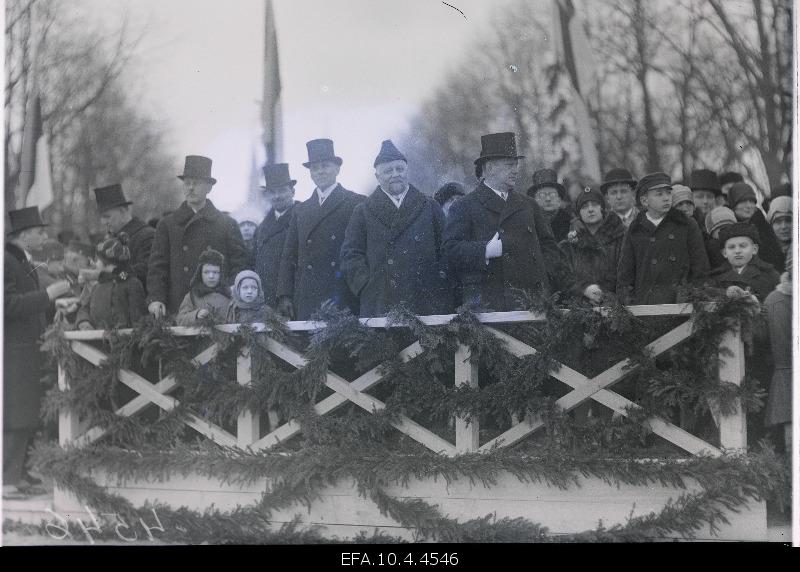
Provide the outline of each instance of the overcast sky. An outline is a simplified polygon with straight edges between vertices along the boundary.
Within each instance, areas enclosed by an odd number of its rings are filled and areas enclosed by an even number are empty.
[[[372,163],[384,138],[398,138],[421,102],[436,88],[442,75],[460,61],[462,49],[483,30],[490,10],[506,1],[454,0],[448,1],[465,15],[437,0],[273,0],[281,63],[284,147],[284,161],[289,163],[292,176],[297,180],[297,199],[308,198],[314,187],[302,162],[306,160],[305,141],[324,136],[334,139],[337,153],[344,159],[340,181],[351,189],[367,194],[375,185]],[[214,176],[219,180],[210,198],[223,209],[235,210],[246,193],[254,144],[259,134],[259,106],[262,88],[264,5],[263,0],[96,0],[96,15],[112,26],[127,12],[134,28],[147,25],[147,35],[138,50],[140,64],[130,76],[143,94],[142,103],[165,120],[176,155],[205,154],[214,159]]]

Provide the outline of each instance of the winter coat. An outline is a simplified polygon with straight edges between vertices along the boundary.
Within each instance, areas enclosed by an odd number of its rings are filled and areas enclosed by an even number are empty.
[[[566,263],[540,208],[532,198],[511,191],[505,201],[482,182],[474,190],[454,203],[451,207],[444,234],[446,255],[449,267],[459,275],[463,290],[463,302],[477,304],[484,310],[504,311],[522,308],[512,288],[549,293],[559,269],[566,268]],[[502,256],[486,261],[485,254],[486,245],[497,232],[502,241]]]
[[[144,287],[147,281],[148,265],[154,239],[156,232],[154,228],[142,221],[137,217],[133,217],[120,231],[126,233],[129,238],[128,247],[130,251],[130,260],[129,265],[132,272],[140,281]]]
[[[224,322],[230,302],[230,298],[218,292],[212,292],[204,296],[195,296],[191,291],[187,293],[182,302],[177,316],[176,321],[179,326],[194,326],[198,324],[197,313],[203,309],[208,310],[212,320],[218,323]]]
[[[780,242],[777,238],[771,225],[766,219],[763,213],[760,209],[756,209],[756,211],[749,221],[758,231],[759,235],[759,248],[758,257],[762,260],[771,264],[778,273],[784,272],[785,268],[785,253],[782,248]]]
[[[677,302],[676,287],[687,282],[698,283],[710,271],[701,233],[695,221],[672,207],[657,227],[647,219],[645,212],[641,212],[630,226],[624,239],[617,277],[617,292],[626,302],[634,304],[668,304]]]
[[[550,226],[556,242],[559,243],[567,238],[567,235],[571,229],[571,223],[573,216],[567,208],[560,208],[550,221]]]
[[[278,296],[287,296],[292,299],[297,320],[308,320],[314,312],[318,310],[323,302],[331,300],[339,306],[349,308],[354,314],[358,314],[358,299],[350,290],[341,268],[340,253],[346,230],[355,207],[367,198],[337,185],[320,207],[316,192],[308,199],[295,207],[288,229],[278,283]]]
[[[711,272],[709,278],[715,286],[725,289],[731,286],[738,286],[743,289],[749,289],[758,299],[761,303],[771,293],[780,280],[780,276],[770,264],[760,260],[756,255],[745,267],[741,273],[736,272],[727,260],[722,265]]]
[[[723,265],[728,262],[727,261],[722,254],[722,246],[719,239],[716,239],[706,234],[704,237],[705,250],[709,260],[709,266],[713,269]]]
[[[276,219],[274,210],[270,210],[255,231],[254,240],[254,269],[260,277],[263,285],[266,303],[274,307],[277,297],[278,279],[287,231],[296,203],[294,203],[281,217]]]
[[[40,404],[45,388],[40,382],[41,373],[40,367],[45,357],[39,352],[39,340],[46,326],[45,313],[51,306],[46,290],[40,288],[36,272],[27,259],[23,250],[11,243],[6,243],[4,262],[4,319],[3,394],[4,430],[38,427],[40,419]]]
[[[144,291],[142,284],[128,268],[118,267],[109,273],[102,271],[88,301],[80,307],[76,320],[76,326],[85,321],[89,322],[96,329],[102,329],[125,328],[130,327],[142,317],[147,312]]]
[[[791,282],[783,281],[766,298],[764,305],[766,310],[770,344],[774,363],[774,370],[769,390],[765,416],[765,424],[769,426],[792,422],[792,305]]]
[[[341,266],[351,291],[359,297],[360,316],[365,317],[382,316],[401,302],[418,315],[425,315],[449,313],[452,309],[452,294],[446,273],[442,250],[442,236],[444,225],[444,215],[438,204],[411,185],[399,209],[379,187],[366,201],[356,206],[347,228],[341,251]]]
[[[224,255],[229,273],[228,283],[232,283],[232,279],[247,263],[243,240],[237,223],[230,217],[217,210],[211,202],[207,200],[205,207],[196,214],[185,202],[174,212],[159,220],[148,267],[147,286],[147,304],[157,301],[165,303],[169,314],[175,314],[190,286],[190,280],[201,253],[209,247],[220,252]]]
[[[573,290],[574,295],[580,297],[588,285],[597,284],[605,292],[616,292],[617,269],[626,229],[618,215],[608,212],[594,236],[590,233],[582,222],[576,220],[572,226],[576,229],[570,232],[567,239],[559,244],[575,277],[575,284]]]

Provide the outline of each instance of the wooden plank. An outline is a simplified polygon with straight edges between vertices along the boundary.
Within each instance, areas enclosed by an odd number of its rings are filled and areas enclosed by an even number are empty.
[[[239,414],[237,421],[237,443],[240,448],[246,448],[260,438],[260,413],[246,409]],[[251,357],[249,348],[245,347],[237,358],[237,382],[241,385],[245,386],[250,385],[252,377],[251,368]]]
[[[59,409],[58,428],[59,444],[63,447],[77,440],[81,434],[81,424],[79,418],[68,409]],[[65,369],[59,364],[57,375],[58,387],[60,391],[67,391],[69,387],[68,377]]]
[[[456,387],[467,385],[474,388],[478,388],[478,362],[472,355],[471,349],[463,344],[459,344],[454,356],[455,372],[455,383]],[[479,423],[477,419],[470,420],[457,416],[455,421],[456,437],[456,450],[460,453],[476,452],[479,447]]]
[[[733,355],[720,354],[720,366],[719,375],[721,381],[741,385],[745,372],[745,358],[744,347],[739,328],[732,331],[727,331],[723,336],[720,347],[731,351]],[[718,423],[720,434],[720,444],[725,449],[746,450],[747,444],[746,414],[739,399],[736,399],[733,414],[725,416],[720,413]]]
[[[456,455],[455,446],[405,416],[400,416],[398,421],[390,423],[397,429],[435,452],[451,455]],[[385,404],[381,401],[358,390],[344,379],[332,372],[327,371],[325,385],[343,397],[371,413],[385,409]],[[305,357],[287,346],[269,338],[266,342],[270,351],[291,365],[300,368],[307,363]]]
[[[120,369],[117,373],[118,379],[123,383],[158,406],[165,411],[170,411],[178,405],[178,401],[174,398],[160,393],[146,380],[137,374],[128,370]],[[236,438],[216,425],[205,420],[192,413],[188,413],[186,424],[213,441],[229,447],[236,447]],[[108,358],[104,353],[97,349],[81,342],[73,341],[72,345],[73,351],[95,365],[99,365]]]
[[[603,389],[617,381],[634,369],[625,370],[619,366],[626,363],[630,360],[624,360],[591,380],[574,370],[562,364],[560,368],[550,375],[575,389],[555,402],[566,410],[573,408],[590,397],[626,417],[628,407],[641,408],[636,404],[613,392]],[[720,450],[680,428],[658,417],[653,417],[646,422],[653,432],[694,455],[703,454],[721,455]],[[542,418],[528,418],[482,446],[479,450],[486,451],[497,445],[507,446],[520,440],[543,426]],[[677,327],[647,346],[656,355],[662,353],[691,335],[691,321]],[[537,353],[535,349],[503,332],[489,328],[492,334],[505,342],[509,351],[518,357]]]

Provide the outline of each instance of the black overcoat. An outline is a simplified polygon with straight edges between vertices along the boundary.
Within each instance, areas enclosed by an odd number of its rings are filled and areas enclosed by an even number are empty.
[[[616,292],[617,267],[620,257],[624,237],[626,229],[620,218],[615,213],[611,212],[606,215],[596,233],[592,235],[581,222],[577,222],[573,225],[575,230],[568,235],[559,245],[565,256],[575,278],[575,283],[571,293],[580,298],[588,285],[596,284],[605,292]]]
[[[235,220],[217,210],[208,200],[205,207],[196,214],[185,202],[174,212],[161,219],[158,224],[148,267],[147,286],[147,304],[158,301],[166,304],[168,314],[176,314],[185,295],[189,290],[189,284],[201,253],[209,247],[222,253],[225,257],[231,285],[235,275],[247,265],[247,257],[240,229]]]
[[[698,283],[705,278],[710,269],[701,232],[693,218],[686,217],[681,211],[671,208],[657,227],[647,219],[645,212],[640,212],[630,226],[624,239],[617,277],[617,292],[627,304],[668,304],[677,302],[677,286],[687,283]]]
[[[452,290],[446,274],[442,251],[442,236],[444,224],[444,215],[438,203],[411,186],[399,210],[379,187],[365,202],[356,206],[347,228],[341,251],[341,265],[351,291],[359,297],[359,308],[361,317],[382,316],[401,302],[416,314],[425,315],[449,313],[452,309]]]
[[[132,326],[147,312],[145,302],[145,295],[143,287],[139,279],[126,268],[117,267],[110,273],[103,272],[99,275],[98,282],[94,287],[88,300],[80,306],[76,319],[76,326],[85,321],[89,322],[95,329],[127,328]]]
[[[41,374],[40,365],[45,358],[39,351],[39,339],[45,328],[45,313],[50,307],[50,300],[45,290],[40,289],[36,271],[28,261],[23,251],[14,244],[7,243],[5,247],[4,266],[4,317],[3,396],[4,430],[28,428],[39,426],[41,399],[45,390],[40,381]]]
[[[730,286],[738,286],[743,289],[749,289],[762,303],[780,281],[780,276],[772,265],[760,259],[756,256],[745,267],[741,273],[736,272],[727,260],[720,266],[714,269],[710,274],[710,278],[713,284],[720,288],[726,288]]]
[[[458,273],[463,287],[463,302],[476,303],[484,310],[503,311],[522,309],[519,299],[512,289],[549,292],[557,272],[566,266],[563,255],[554,239],[550,226],[535,201],[527,196],[514,192],[509,193],[506,202],[481,181],[476,189],[454,203],[451,207],[445,230],[445,249],[449,268]],[[485,249],[488,242],[498,231],[502,240],[502,256],[486,262]]]
[[[155,229],[138,218],[134,217],[119,231],[127,233],[129,240],[128,246],[130,251],[130,257],[129,267],[132,272],[139,280],[144,288],[146,284],[149,260],[155,235]]]
[[[759,235],[759,248],[758,257],[762,260],[772,265],[777,272],[782,273],[785,269],[785,255],[771,225],[766,219],[763,213],[760,209],[756,209],[756,211],[749,221],[758,231]]]
[[[280,267],[282,263],[284,245],[290,221],[297,203],[295,203],[277,219],[274,210],[270,210],[255,231],[253,242],[254,269],[261,279],[266,304],[274,308],[277,296]]]
[[[278,283],[278,296],[289,296],[292,300],[297,320],[308,320],[314,312],[318,310],[323,302],[331,300],[339,306],[349,308],[354,314],[358,314],[358,300],[349,289],[341,268],[340,253],[348,223],[356,206],[364,202],[366,197],[337,185],[320,207],[316,191],[310,198],[296,206],[287,231]]]

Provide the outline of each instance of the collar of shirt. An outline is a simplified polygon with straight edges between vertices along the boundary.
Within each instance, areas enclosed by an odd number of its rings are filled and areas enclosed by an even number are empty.
[[[505,201],[507,200],[508,192],[503,192],[493,188],[484,180],[484,184],[499,196]]]
[[[621,215],[619,215],[623,222],[631,221],[636,216],[637,212],[636,208],[635,207],[631,207],[627,212]]]
[[[405,197],[409,190],[410,186],[407,186],[403,192],[397,196],[392,195],[387,192],[381,187],[381,189],[390,199],[395,205],[399,210]]]
[[[318,187],[315,189],[320,206],[321,206],[328,197],[333,190],[337,187],[338,183],[334,183],[334,184],[330,186],[324,190],[322,190]]]
[[[276,220],[278,219],[288,211],[288,209],[279,212],[279,211],[273,209],[273,212],[275,216]]]
[[[22,249],[28,263],[32,263],[33,261],[32,256],[27,250],[23,249]]]
[[[194,209],[192,206],[187,203],[187,206],[196,214],[203,210],[208,202],[204,201],[203,206],[198,209]]]
[[[742,274],[746,267],[747,267],[746,263],[745,265],[738,268],[734,268],[735,272],[738,274]]]
[[[657,228],[664,219],[666,215],[663,216],[657,219],[652,217],[651,216],[649,212],[646,212],[645,214],[648,220],[652,223],[653,223]]]

